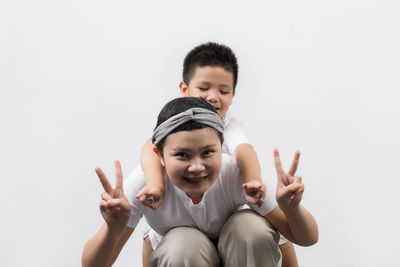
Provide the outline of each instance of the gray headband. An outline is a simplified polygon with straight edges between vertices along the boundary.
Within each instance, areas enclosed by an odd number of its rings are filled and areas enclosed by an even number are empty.
[[[194,107],[171,117],[162,123],[154,130],[152,138],[152,142],[156,147],[160,142],[160,141],[170,134],[173,130],[191,120],[207,125],[213,128],[219,132],[223,134],[224,127],[220,116],[216,113],[207,109],[203,108],[198,108]]]

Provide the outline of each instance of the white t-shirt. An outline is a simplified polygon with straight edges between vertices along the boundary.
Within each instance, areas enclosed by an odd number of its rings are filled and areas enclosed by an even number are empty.
[[[156,249],[158,242],[167,231],[178,226],[184,226],[196,228],[200,230],[210,238],[217,237],[222,227],[230,215],[246,202],[242,186],[244,180],[232,156],[222,154],[222,166],[220,174],[216,180],[205,193],[200,203],[196,205],[192,203],[191,199],[179,188],[172,183],[166,173],[164,173],[164,180],[166,193],[163,204],[155,211],[150,208],[144,206],[135,196],[145,184],[145,177],[139,165],[124,182],[124,192],[131,206],[131,216],[127,226],[134,229],[143,215],[150,226],[158,235],[150,235],[152,246]],[[250,207],[263,216],[267,214],[274,209],[277,205],[275,198],[271,194],[267,194],[264,204],[259,208],[255,204]]]
[[[222,146],[222,152],[234,156],[235,151],[237,147],[241,144],[251,144],[250,140],[244,127],[236,118],[232,116],[230,112],[227,112],[223,118],[224,128],[224,142]]]

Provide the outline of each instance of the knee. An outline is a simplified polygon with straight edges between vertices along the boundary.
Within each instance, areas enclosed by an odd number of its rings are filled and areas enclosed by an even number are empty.
[[[249,210],[245,210],[233,214],[226,224],[226,227],[221,231],[221,235],[229,235],[230,239],[233,239],[240,243],[257,247],[273,247],[277,246],[279,238],[279,234],[273,229],[266,219],[257,214],[253,211]]]
[[[221,232],[218,245],[219,251],[223,260],[227,266],[276,266],[280,258],[280,254],[278,244],[279,235],[272,227],[265,218],[262,217],[250,210],[246,210],[235,213],[228,219]]]
[[[217,254],[215,247],[207,237],[203,233],[196,229],[185,227],[179,227],[171,230],[166,234],[155,251],[153,253],[151,257],[151,266],[171,266],[175,267],[184,266],[216,266],[215,258]]]

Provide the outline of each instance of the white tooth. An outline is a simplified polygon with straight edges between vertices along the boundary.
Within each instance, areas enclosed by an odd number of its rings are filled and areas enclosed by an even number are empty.
[[[197,178],[192,178],[191,180],[195,182],[196,182],[200,181],[204,179],[204,177],[201,177]]]

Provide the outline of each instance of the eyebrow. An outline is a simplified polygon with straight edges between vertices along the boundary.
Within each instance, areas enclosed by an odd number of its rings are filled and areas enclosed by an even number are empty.
[[[233,89],[231,88],[233,87],[226,84],[222,84],[218,86],[220,87],[229,89]],[[209,86],[211,85],[211,83],[206,81],[199,81],[196,83],[201,84],[203,84]]]
[[[193,149],[182,147],[176,146],[178,147],[172,148],[171,149],[171,150],[176,151],[190,151]],[[212,148],[216,146],[216,144],[210,144],[212,145],[208,145],[200,148],[200,150],[202,150]]]

